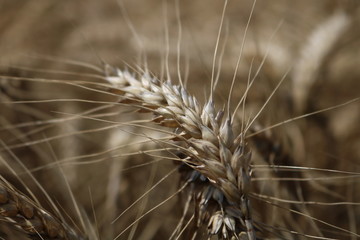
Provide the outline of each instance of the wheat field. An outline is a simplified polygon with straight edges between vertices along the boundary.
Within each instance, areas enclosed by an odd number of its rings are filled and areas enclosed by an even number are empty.
[[[0,239],[87,239],[92,240],[149,239],[360,239],[359,179],[360,175],[360,30],[360,4],[355,0],[272,0],[191,0],[113,0],[95,1],[2,0],[0,7],[0,221]]]

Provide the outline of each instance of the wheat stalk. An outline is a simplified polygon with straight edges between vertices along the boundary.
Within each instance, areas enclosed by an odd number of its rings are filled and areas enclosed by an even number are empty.
[[[195,98],[189,94],[183,86],[171,84],[170,80],[163,82],[151,76],[146,72],[138,79],[128,71],[122,71],[106,64],[105,70],[107,75],[106,79],[115,89],[110,90],[120,95],[122,99],[120,102],[136,106],[144,112],[152,112],[155,117],[152,121],[162,126],[176,129],[174,140],[185,143],[188,148],[181,148],[181,152],[187,156],[182,160],[190,167],[207,178],[215,188],[208,189],[203,195],[198,208],[202,209],[198,215],[201,220],[208,220],[209,234],[219,236],[225,239],[229,237],[228,232],[232,235],[238,236],[246,233],[250,240],[256,239],[255,232],[251,216],[251,206],[247,195],[250,191],[251,171],[250,166],[251,154],[241,132],[237,137],[234,133],[230,115],[223,121],[224,110],[216,111],[214,102],[211,98],[203,108]],[[210,213],[210,217],[205,217],[204,209],[206,209],[209,198],[213,198],[219,203],[218,210]],[[195,181],[197,177],[192,176],[191,181]],[[198,225],[203,224],[200,220]]]
[[[1,178],[0,183],[0,219],[4,222],[9,222],[25,233],[32,239],[46,239],[50,240],[54,239],[63,240],[84,240],[88,238],[80,234],[73,229],[66,223],[62,221],[45,210],[17,190],[5,180]]]

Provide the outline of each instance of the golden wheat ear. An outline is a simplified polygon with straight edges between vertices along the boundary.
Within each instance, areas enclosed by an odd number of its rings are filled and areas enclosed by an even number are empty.
[[[0,183],[0,221],[11,223],[12,226],[26,234],[31,239],[64,240],[84,240],[88,238],[77,232],[66,223],[62,221],[45,210],[16,189],[9,183],[5,180],[1,178]]]
[[[252,240],[256,239],[252,220],[250,203],[247,196],[250,190],[251,174],[250,163],[251,153],[243,139],[241,134],[237,137],[233,130],[233,125],[230,117],[223,119],[224,110],[216,111],[214,103],[211,99],[202,107],[196,99],[188,93],[184,87],[179,85],[173,85],[169,80],[165,82],[159,80],[146,72],[138,77],[128,72],[106,65],[105,69],[108,81],[119,95],[122,102],[140,108],[142,112],[152,112],[155,116],[153,122],[165,127],[175,129],[174,140],[185,147],[179,147],[181,152],[185,157],[179,159],[192,169],[189,174],[184,174],[186,183],[194,183],[198,181],[207,182],[203,188],[198,188],[193,200],[199,203],[197,212],[195,216],[195,228],[201,228],[208,225],[208,235],[217,235],[220,239],[237,238],[241,235],[247,235],[248,239]]]

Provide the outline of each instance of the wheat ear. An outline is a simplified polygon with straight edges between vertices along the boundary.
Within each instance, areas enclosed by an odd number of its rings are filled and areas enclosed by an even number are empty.
[[[56,217],[53,216],[48,212],[43,209],[17,190],[6,181],[4,179],[0,179],[0,220],[6,222],[10,222],[20,230],[21,230],[32,239],[61,240],[85,240],[87,238],[78,233],[65,223]]]
[[[233,131],[233,125],[230,116],[223,120],[224,110],[216,111],[213,100],[209,100],[202,108],[197,100],[187,92],[185,88],[179,85],[174,85],[169,81],[163,82],[151,76],[146,72],[137,79],[134,75],[127,71],[122,71],[116,68],[106,65],[105,69],[107,81],[112,84],[111,91],[119,94],[122,98],[121,102],[141,108],[142,112],[151,112],[156,116],[152,120],[162,126],[176,129],[174,140],[185,143],[188,149],[182,148],[182,152],[186,157],[182,160],[197,172],[188,178],[193,182],[199,177],[199,173],[212,183],[213,188],[202,190],[198,215],[202,218],[208,220],[209,234],[228,239],[229,235],[237,238],[245,236],[251,240],[256,240],[250,209],[250,203],[247,196],[250,190],[251,171],[250,166],[251,153],[244,141],[241,132],[237,137]],[[205,211],[210,198],[218,202],[218,207],[209,214]]]

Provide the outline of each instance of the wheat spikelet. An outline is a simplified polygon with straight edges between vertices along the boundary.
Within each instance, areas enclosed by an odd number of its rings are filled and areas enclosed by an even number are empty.
[[[53,216],[12,187],[9,183],[2,179],[0,183],[0,215],[3,222],[7,222],[17,227],[28,235],[32,239],[51,239],[75,240],[87,239],[72,229],[65,223]]]
[[[162,82],[146,73],[140,77],[141,82],[128,72],[117,69],[109,69],[110,65],[105,67],[109,70],[114,71],[116,75],[108,75],[107,79],[125,99],[119,102],[139,104],[142,111],[149,111],[154,113],[155,117],[154,122],[158,122],[161,126],[176,128],[178,132],[175,136],[178,141],[183,141],[188,149],[181,151],[186,156],[184,162],[203,175],[214,185],[217,189],[208,189],[200,203],[199,224],[206,219],[210,228],[209,233],[227,238],[229,237],[228,233],[237,235],[246,231],[250,240],[256,239],[250,211],[250,203],[247,196],[250,190],[250,152],[247,148],[241,133],[236,137],[233,132],[232,121],[229,114],[226,120],[222,120],[224,114],[223,110],[216,112],[213,101],[209,100],[202,108],[195,98],[188,94],[186,90],[180,86],[172,85],[170,81]],[[207,203],[211,195],[219,204],[218,210],[205,218]],[[190,181],[195,181],[197,177],[195,171],[195,176],[191,176]]]

